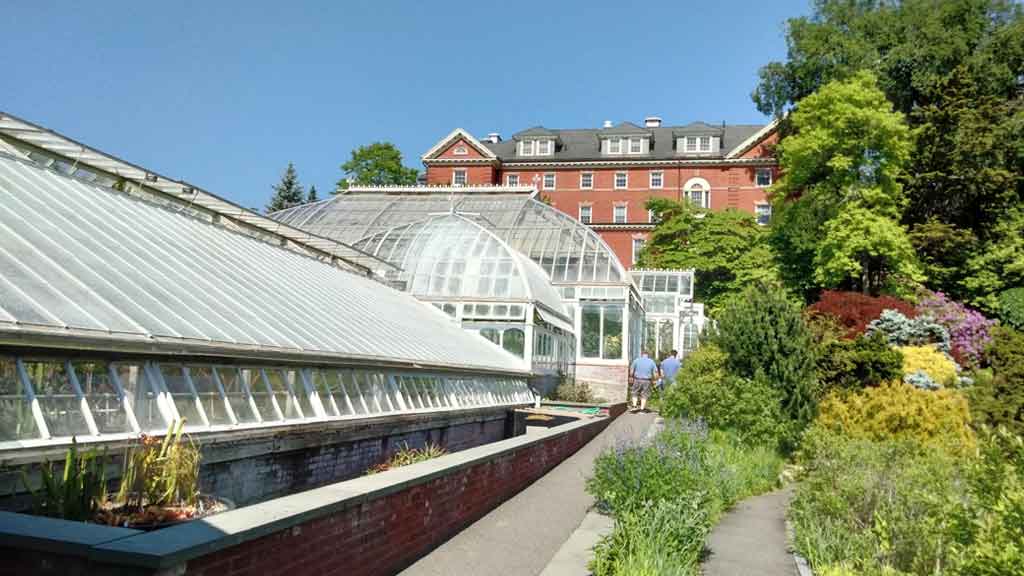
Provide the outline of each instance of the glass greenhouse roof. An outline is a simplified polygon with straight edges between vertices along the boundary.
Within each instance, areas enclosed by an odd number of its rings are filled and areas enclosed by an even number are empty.
[[[510,246],[528,257],[556,284],[609,283],[628,285],[632,280],[607,244],[593,230],[566,214],[537,200],[532,193],[514,192],[497,187],[492,191],[467,192],[454,187],[382,188],[355,188],[326,200],[274,213],[272,217],[286,224],[346,243],[358,245],[363,240],[395,228],[420,222],[433,214],[454,212],[472,216]]]
[[[444,314],[374,280],[166,206],[100,186],[0,153],[0,334],[0,345],[233,357],[267,361],[294,360],[309,363],[403,365],[523,373],[528,370],[522,361],[452,323]]]
[[[520,300],[533,300],[567,318],[559,294],[552,286],[544,272],[534,263],[514,250],[478,221],[458,214],[439,214],[413,223],[395,227],[372,235],[355,243],[355,247],[401,268],[398,278],[405,283],[406,289],[418,297],[435,298]]]

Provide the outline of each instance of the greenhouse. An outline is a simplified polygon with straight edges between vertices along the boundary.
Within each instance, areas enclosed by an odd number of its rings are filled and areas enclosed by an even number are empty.
[[[403,232],[409,226],[417,227],[439,215],[460,215],[490,232],[525,260],[531,261],[558,295],[572,324],[575,340],[576,377],[582,380],[606,386],[606,397],[612,400],[624,394],[625,369],[630,359],[639,352],[643,327],[643,309],[639,294],[628,272],[604,241],[591,229],[568,215],[538,200],[533,187],[484,186],[480,187],[417,186],[413,187],[354,187],[329,199],[279,212],[270,215],[283,223],[310,233],[344,242],[400,268],[403,264],[383,252],[394,248],[386,245],[390,236],[418,240]]]
[[[139,169],[28,124],[23,133],[48,135],[33,142],[18,138],[10,116],[0,118],[0,286],[0,450],[70,442],[72,435],[80,442],[136,437],[140,432],[163,433],[171,422],[184,418],[193,433],[226,432],[397,414],[431,413],[470,408],[524,405],[534,400],[526,384],[530,367],[522,358],[460,329],[444,314],[388,286],[370,273],[394,267],[347,245],[227,208],[221,213],[217,197],[192,189],[197,205],[150,185],[167,181],[149,172],[141,181],[125,177]],[[80,162],[61,155],[76,146],[92,163]]]
[[[631,274],[642,296],[645,312],[644,339],[644,349],[659,360],[665,357],[674,349],[684,356],[699,346],[699,339],[706,320],[703,311],[703,304],[693,302],[693,270],[673,270],[633,269]]]
[[[572,323],[566,312],[559,295],[538,265],[511,248],[472,216],[449,213],[430,216],[422,220],[374,234],[355,243],[354,247],[395,265],[398,271],[386,273],[390,284],[405,290],[456,319],[464,328],[476,332],[515,355],[526,359],[537,377],[553,380],[560,374],[571,373],[575,358],[575,341]]]

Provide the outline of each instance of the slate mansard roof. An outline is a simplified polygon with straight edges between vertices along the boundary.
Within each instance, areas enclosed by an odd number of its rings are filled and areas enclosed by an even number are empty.
[[[623,160],[677,160],[693,157],[679,153],[675,146],[677,138],[684,136],[716,136],[721,138],[721,147],[710,154],[705,153],[698,155],[703,158],[711,157],[722,158],[761,132],[773,125],[749,124],[715,125],[702,122],[695,122],[682,126],[643,127],[629,122],[624,122],[610,128],[578,129],[550,129],[539,126],[514,134],[511,139],[498,142],[482,141],[483,146],[492,151],[503,163],[510,162],[605,161],[610,159]],[[654,140],[650,154],[610,156],[601,153],[600,140],[605,137],[614,136],[626,137],[641,135],[649,136]],[[558,141],[554,155],[525,157],[517,155],[517,142],[525,138],[532,138],[550,136]]]

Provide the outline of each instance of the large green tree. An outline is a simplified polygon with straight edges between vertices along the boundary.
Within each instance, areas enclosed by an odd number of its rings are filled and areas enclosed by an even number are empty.
[[[264,210],[269,213],[289,208],[304,203],[306,199],[305,193],[302,187],[299,183],[298,176],[293,164],[290,162],[282,176],[280,182],[272,187],[274,194]]]
[[[401,152],[392,144],[388,142],[376,142],[365,146],[361,146],[351,152],[351,159],[340,166],[345,175],[337,184],[336,192],[347,188],[351,185],[368,185],[375,186],[398,185],[415,185],[419,173],[416,169],[408,168],[403,165]]]
[[[712,313],[720,309],[747,286],[758,281],[777,280],[777,270],[773,263],[774,258],[767,242],[766,228],[759,225],[750,214],[733,209],[710,212],[695,210],[691,204],[653,197],[646,206],[660,217],[639,259],[639,264],[645,267],[695,269],[695,299],[706,304]]]
[[[891,287],[894,281],[920,280],[912,247],[899,221],[905,202],[901,178],[911,150],[911,134],[902,114],[894,111],[870,72],[862,71],[845,80],[833,81],[802,100],[790,119],[794,132],[780,142],[778,150],[782,176],[772,189],[776,222],[770,238],[780,256],[783,274],[790,287],[808,295],[819,288],[855,289],[874,294]]]

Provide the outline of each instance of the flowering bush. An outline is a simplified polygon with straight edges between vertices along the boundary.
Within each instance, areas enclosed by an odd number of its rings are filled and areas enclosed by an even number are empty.
[[[951,343],[950,353],[959,364],[976,368],[982,364],[984,350],[992,340],[990,332],[995,323],[976,311],[948,298],[941,292],[928,293],[919,303],[917,309],[919,317],[929,316],[949,332]]]
[[[888,296],[874,297],[855,292],[831,291],[824,291],[818,302],[810,306],[807,310],[812,314],[820,314],[835,317],[846,330],[846,338],[851,339],[863,333],[870,322],[878,318],[884,310],[897,310],[909,319],[917,315],[913,305],[903,300]]]
[[[891,346],[914,346],[928,344],[935,344],[939,350],[948,353],[950,349],[950,339],[948,331],[929,317],[910,318],[900,312],[893,310],[884,310],[879,318],[869,323],[867,330],[868,335],[880,332]]]
[[[926,374],[933,382],[942,386],[955,386],[958,372],[957,367],[951,358],[939,351],[933,345],[922,345],[920,346],[909,346],[897,347],[903,356],[903,372],[905,377],[918,373]]]

